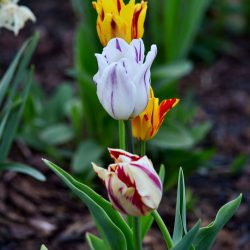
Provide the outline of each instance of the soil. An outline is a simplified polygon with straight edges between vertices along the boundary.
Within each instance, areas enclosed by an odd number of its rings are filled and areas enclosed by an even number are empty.
[[[213,160],[214,168],[208,171],[202,171],[192,176],[187,182],[187,186],[192,192],[196,201],[193,209],[188,212],[188,225],[192,225],[201,217],[203,225],[207,225],[215,217],[216,213],[221,206],[243,192],[243,201],[237,213],[221,232],[213,249],[218,250],[250,250],[250,167],[249,162],[242,171],[235,175],[230,174],[229,167],[234,157],[240,154],[250,155],[250,55],[249,38],[239,38],[235,43],[238,50],[229,55],[218,59],[216,63],[210,67],[197,66],[191,74],[181,82],[181,92],[191,87],[195,92],[195,97],[201,108],[202,114],[213,122],[212,130],[203,145],[216,147],[217,152]],[[6,172],[0,176],[0,250],[33,250],[40,249],[41,244],[45,244],[50,250],[68,249],[67,250],[89,249],[85,240],[85,232],[97,233],[93,222],[84,205],[65,188],[57,177],[46,168],[41,161],[42,155],[32,151],[24,145],[16,143],[11,153],[11,159],[16,161],[25,162],[41,170],[47,177],[47,181],[42,183],[29,177],[11,172]],[[21,1],[30,7],[37,16],[37,23],[28,25],[16,38],[9,31],[1,30],[0,43],[1,53],[1,65],[0,74],[2,74],[22,43],[34,30],[38,30],[41,35],[40,42],[32,62],[36,65],[36,76],[39,83],[49,92],[62,82],[69,79],[65,73],[69,68],[73,67],[73,52],[74,30],[76,23],[69,1],[28,1]],[[175,206],[175,191],[171,190],[165,194],[160,209],[160,213],[171,229],[174,220]],[[146,249],[164,249],[162,238],[155,225],[143,242]]]

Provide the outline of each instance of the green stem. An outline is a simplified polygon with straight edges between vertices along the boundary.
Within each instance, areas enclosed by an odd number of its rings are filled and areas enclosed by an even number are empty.
[[[146,141],[140,141],[140,152],[141,156],[144,156],[146,153]]]
[[[154,218],[157,224],[161,231],[167,245],[168,249],[171,249],[173,247],[173,243],[169,232],[164,222],[159,214],[155,209],[151,214]]]
[[[119,148],[124,150],[126,149],[125,136],[125,125],[123,120],[119,120]]]
[[[132,121],[128,120],[126,123],[126,127],[127,143],[127,151],[133,154],[134,154],[134,142],[132,134]]]
[[[142,250],[141,239],[141,235],[140,218],[138,217],[133,217],[133,236],[134,250]]]

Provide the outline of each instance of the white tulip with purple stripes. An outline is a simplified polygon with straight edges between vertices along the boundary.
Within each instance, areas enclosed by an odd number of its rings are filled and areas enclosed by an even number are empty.
[[[143,216],[158,208],[160,202],[162,197],[162,183],[153,166],[151,161],[146,156],[140,157],[118,149],[109,149],[109,153],[116,163],[109,165],[108,170],[97,166],[96,164],[92,163],[93,167],[99,178],[103,180],[107,189],[110,200],[114,208],[122,213],[133,216]]]
[[[156,45],[152,45],[150,50],[147,55],[144,62],[144,44],[142,39],[135,39],[129,44],[124,40],[120,38],[115,38],[111,40],[103,50],[102,54],[95,54],[98,62],[99,69],[97,73],[93,78],[97,88],[97,95],[104,108],[114,119],[121,120],[127,120],[136,116],[143,112],[148,104],[150,89],[150,84],[151,80],[150,71],[151,66],[157,54],[157,49]]]

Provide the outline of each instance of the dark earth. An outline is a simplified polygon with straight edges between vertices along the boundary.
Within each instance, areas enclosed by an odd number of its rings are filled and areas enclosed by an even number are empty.
[[[214,168],[205,172],[195,173],[187,182],[187,187],[191,190],[196,201],[195,208],[188,212],[188,222],[191,227],[201,217],[203,225],[207,225],[215,216],[217,211],[223,204],[236,197],[239,193],[243,192],[243,202],[235,215],[221,232],[213,249],[218,250],[250,250],[250,167],[249,162],[240,173],[233,175],[229,172],[229,167],[235,157],[240,154],[250,155],[250,54],[249,37],[234,38],[235,50],[230,55],[222,56],[211,66],[206,66],[197,65],[192,73],[181,82],[181,93],[185,89],[192,89],[203,114],[213,122],[213,127],[203,145],[216,147],[217,152],[213,160]],[[85,240],[85,232],[97,233],[95,227],[87,210],[62,184],[57,177],[44,167],[41,161],[42,155],[32,151],[24,145],[15,142],[10,158],[16,161],[25,162],[41,170],[49,178],[43,184],[29,177],[9,172],[2,174],[0,178],[0,250],[38,250],[43,242],[51,250],[68,250],[89,249]],[[64,80],[69,79],[64,72],[73,66],[73,52],[74,32],[76,21],[69,1],[28,1],[21,1],[30,7],[37,17],[37,22],[33,24],[29,23],[17,38],[12,33],[4,30],[0,30],[1,66],[0,72],[1,76],[24,40],[36,30],[41,34],[40,42],[33,60],[36,67],[36,78],[49,94]],[[175,206],[175,191],[171,190],[166,193],[160,208],[160,213],[171,229],[174,220]],[[164,249],[162,239],[157,227],[154,227],[144,241],[145,249]]]

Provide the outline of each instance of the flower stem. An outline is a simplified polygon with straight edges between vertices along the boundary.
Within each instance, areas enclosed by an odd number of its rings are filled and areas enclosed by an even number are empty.
[[[119,148],[124,150],[126,149],[125,136],[125,125],[123,120],[119,120]]]
[[[161,231],[167,245],[168,249],[171,249],[173,247],[173,243],[169,232],[164,222],[159,214],[155,209],[151,214],[154,218],[157,224]]]
[[[140,152],[141,156],[144,156],[146,153],[146,141],[140,141]]]
[[[134,250],[142,250],[141,237],[141,232],[140,228],[141,230],[140,223],[140,217],[133,217],[133,236]]]
[[[134,142],[132,134],[132,121],[128,120],[126,123],[126,127],[127,143],[127,151],[133,154],[134,152]]]

